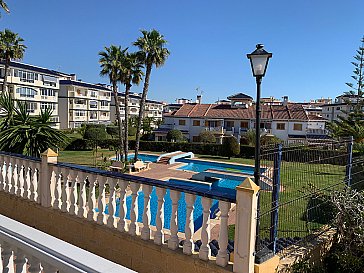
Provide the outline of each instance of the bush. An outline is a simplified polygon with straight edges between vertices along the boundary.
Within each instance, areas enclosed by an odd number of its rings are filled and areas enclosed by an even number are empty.
[[[64,149],[66,150],[77,151],[88,150],[92,150],[93,145],[88,140],[77,138],[79,139],[75,139],[68,144]]]
[[[200,142],[205,143],[216,143],[216,139],[213,133],[209,131],[203,131],[199,134],[199,138]]]
[[[107,126],[106,128],[106,132],[113,138],[115,137],[116,139],[119,135],[119,127],[117,126]]]
[[[183,136],[182,132],[176,129],[173,129],[169,131],[168,132],[166,136],[167,141],[172,142],[179,142],[183,140]]]
[[[233,156],[238,156],[240,153],[240,147],[236,138],[234,137],[224,137],[223,139],[222,148],[221,153],[222,151],[222,156],[225,156],[229,158]]]

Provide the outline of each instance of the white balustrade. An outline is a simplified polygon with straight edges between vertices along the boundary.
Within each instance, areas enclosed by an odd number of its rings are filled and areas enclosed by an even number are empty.
[[[187,193],[185,194],[186,210],[185,233],[185,240],[183,246],[183,253],[187,255],[191,255],[194,248],[194,243],[192,238],[194,231],[194,221],[193,217],[194,205],[196,197],[197,196]]]
[[[162,188],[156,187],[156,192],[158,200],[157,210],[156,219],[156,231],[154,237],[154,243],[158,245],[162,245],[164,242],[164,234],[163,230],[164,220],[164,197],[166,193],[166,189]]]
[[[143,227],[141,233],[141,238],[144,240],[149,240],[150,238],[150,228],[149,226],[151,218],[150,203],[150,195],[152,190],[152,186],[148,185],[142,185],[142,188],[144,196],[144,200],[143,217]]]
[[[95,221],[95,213],[96,203],[95,190],[97,178],[97,176],[93,174],[92,174],[88,176],[89,186],[88,206],[87,219],[91,221]]]
[[[219,201],[219,206],[221,214],[220,217],[220,230],[218,244],[219,242],[219,249],[218,254],[216,258],[216,263],[220,266],[224,267],[227,265],[228,261],[227,244],[228,246],[228,216],[231,206],[232,205],[228,202],[223,201]]]
[[[13,157],[11,159],[12,169],[11,180],[10,178],[11,183],[10,194],[16,194],[17,187],[16,189],[16,187],[18,179],[18,168],[16,162],[17,159]]]
[[[126,227],[126,224],[125,219],[127,211],[126,202],[126,189],[128,185],[128,182],[123,180],[119,180],[118,182],[120,193],[120,197],[119,202],[120,200],[119,207],[119,221],[117,225],[117,229],[122,232],[124,232]]]
[[[86,180],[86,174],[82,172],[78,172],[78,178],[79,188],[78,207],[77,215],[82,218],[83,218],[87,217],[86,202],[87,204],[86,193],[86,183],[85,178]]]
[[[15,267],[16,273],[26,273],[27,271],[27,259],[25,258],[25,254],[21,249],[17,249],[15,254],[16,258],[14,260]],[[48,272],[47,270],[46,272]]]
[[[4,159],[4,155],[0,155],[0,191],[3,191],[4,190],[5,180],[3,173],[4,167],[5,169],[4,164],[5,164]]]
[[[17,183],[17,188],[16,195],[20,197],[24,196],[23,195],[24,189],[24,182],[25,178],[24,173],[24,167],[20,160],[21,159],[17,159],[17,163],[19,175]]]
[[[28,269],[29,273],[42,273],[41,261],[37,258],[33,256],[30,256],[29,259],[30,267]]]
[[[3,272],[7,272],[12,273],[14,272],[14,259],[13,252],[9,243],[2,241],[1,244],[1,254],[3,266]]]
[[[54,200],[52,206],[52,207],[56,209],[60,209],[61,207],[61,194],[62,190],[61,187],[62,181],[61,168],[55,165],[53,167],[53,171],[55,175],[54,188]]]
[[[70,202],[69,213],[73,215],[77,215],[77,197],[78,199],[77,186],[78,178],[75,173],[76,172],[72,170],[70,172],[69,171],[68,180],[70,184],[70,192],[69,197],[70,195],[69,202]]]
[[[210,210],[212,201],[210,198],[202,197],[203,215],[203,221],[201,229],[201,238],[202,244],[199,251],[199,258],[203,260],[208,260],[211,253],[211,250],[209,245],[210,239]]]
[[[110,227],[114,228],[116,220],[114,216],[116,209],[116,201],[115,192],[116,182],[118,182],[114,179],[110,178],[108,180],[109,190],[110,196],[109,194],[108,210],[107,225]]]
[[[66,170],[64,169],[62,169],[63,184],[61,196],[62,203],[61,206],[61,211],[66,212],[68,211],[69,205],[69,183],[68,178],[66,175]]]
[[[6,158],[6,164],[7,166],[6,173],[7,171],[6,176],[6,182],[5,191],[9,193],[10,193],[11,187],[12,173],[12,169],[13,167],[11,163],[11,159],[8,155]]]
[[[139,183],[131,182],[130,185],[131,193],[131,197],[132,201],[131,204],[130,217],[129,234],[134,236],[139,234],[139,228],[137,224],[138,208],[138,192],[140,188],[140,184]]]
[[[30,164],[31,169],[31,173],[30,190],[30,200],[34,201],[38,203],[39,203],[38,196],[38,171],[37,169],[39,164],[35,162],[32,161]]]
[[[99,193],[97,205],[98,211],[97,219],[97,223],[101,225],[101,224],[105,224],[105,214],[104,212],[106,207],[105,194],[105,188],[106,180],[107,178],[100,176],[98,176]]]
[[[23,198],[28,199],[30,199],[31,193],[31,189],[30,191],[31,185],[31,169],[28,161],[25,168],[25,180],[24,187]]]
[[[170,238],[168,241],[168,247],[173,250],[177,250],[179,243],[179,239],[177,234],[178,232],[178,219],[177,215],[178,207],[178,201],[180,197],[180,192],[174,191],[175,190],[170,190],[170,196],[172,203],[172,209],[170,223]]]

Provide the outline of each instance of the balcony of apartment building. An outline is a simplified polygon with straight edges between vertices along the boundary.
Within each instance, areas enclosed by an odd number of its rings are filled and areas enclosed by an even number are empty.
[[[99,91],[99,97],[98,95],[99,100],[111,101],[111,91]]]
[[[103,121],[107,121],[110,120],[110,113],[105,111],[100,111],[99,114],[99,120]]]
[[[98,119],[98,111],[89,111],[88,116],[89,121],[97,121]]]
[[[83,122],[87,121],[87,111],[85,110],[70,110],[69,115],[69,121],[72,122],[74,121]]]
[[[76,98],[74,99],[70,99],[70,108],[73,109],[80,109],[87,110],[87,100],[85,99],[80,99]]]
[[[74,90],[69,92],[69,97],[82,98],[88,98],[88,91],[85,89],[75,88]]]
[[[224,120],[222,119],[206,119],[205,124],[205,130],[208,131],[209,131],[215,134],[224,134],[224,126],[223,128]]]
[[[151,272],[177,273],[182,272],[218,273],[235,272],[254,272],[254,254],[257,194],[259,187],[254,184],[250,178],[246,178],[233,194],[208,187],[186,183],[179,185],[164,182],[159,180],[58,162],[56,153],[49,149],[42,154],[41,159],[8,153],[0,152],[0,171],[3,175],[0,181],[0,215],[0,238],[3,267],[11,273],[15,264],[18,272],[98,272],[130,272],[116,264],[122,265],[142,273]],[[235,225],[234,244],[228,238],[228,226],[233,218]],[[201,214],[199,228],[195,228],[194,214],[198,209]],[[181,197],[185,203],[184,215],[178,208]],[[165,205],[170,213],[164,213]],[[196,207],[197,198],[200,205]]]
[[[99,109],[101,110],[105,110],[110,111],[110,102],[106,101],[100,101],[99,105]]]

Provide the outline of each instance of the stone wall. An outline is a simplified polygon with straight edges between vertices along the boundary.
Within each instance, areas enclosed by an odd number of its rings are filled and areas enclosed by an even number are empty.
[[[199,260],[198,255],[187,256],[183,254],[181,249],[173,251],[164,246],[155,245],[152,241],[144,241],[139,238],[99,225],[95,222],[91,222],[50,208],[46,208],[28,200],[21,199],[15,196],[0,192],[0,213],[15,220],[35,228],[88,251],[141,273],[191,273],[195,272],[204,273],[221,273],[232,272],[232,265],[229,264],[226,268],[218,267],[214,261],[207,262]]]

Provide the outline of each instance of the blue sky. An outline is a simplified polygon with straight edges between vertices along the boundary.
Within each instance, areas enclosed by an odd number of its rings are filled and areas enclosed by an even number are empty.
[[[177,97],[195,98],[197,86],[203,91],[203,102],[213,102],[238,92],[243,92],[255,97],[255,81],[252,76],[246,54],[254,50],[256,43],[264,43],[267,50],[273,53],[262,87],[262,96],[274,96],[279,98],[287,94],[293,101],[301,101],[323,97],[334,97],[348,90],[344,83],[350,81],[353,68],[350,63],[364,33],[364,21],[362,13],[364,9],[364,1],[360,0],[335,1],[321,0],[290,1],[286,0],[268,1],[244,1],[240,0],[220,1],[211,0],[195,1],[190,0],[176,1],[141,0],[137,1],[105,0],[65,0],[61,1],[47,0],[20,1],[6,0],[11,12],[10,16],[3,13],[0,22],[1,29],[8,28],[18,33],[24,39],[27,46],[24,62],[69,73],[76,73],[81,80],[89,82],[108,82],[99,76],[98,52],[112,43],[135,50],[131,45],[140,34],[139,29],[157,29],[166,37],[171,54],[164,66],[152,71],[149,93],[149,98],[173,102]],[[141,92],[142,85],[133,88],[133,92]]]

